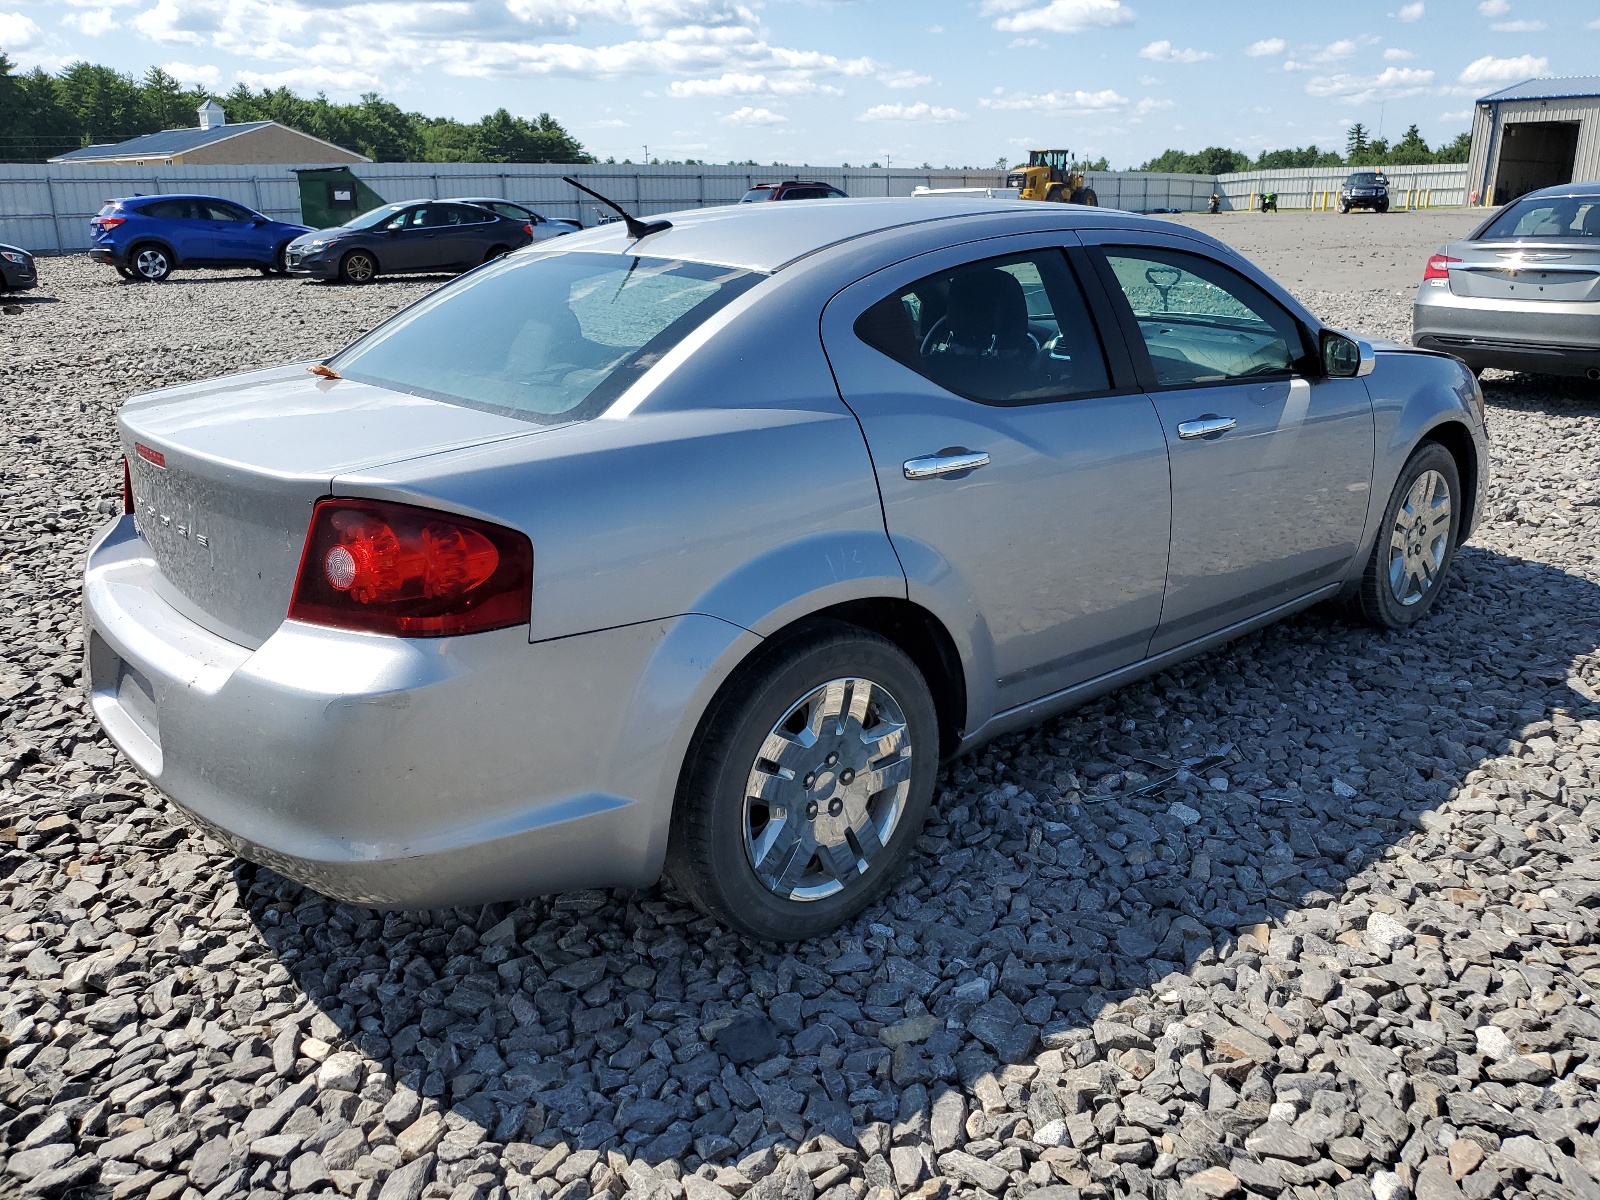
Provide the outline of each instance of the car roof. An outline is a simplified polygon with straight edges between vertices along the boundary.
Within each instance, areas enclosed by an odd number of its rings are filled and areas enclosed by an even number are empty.
[[[1208,243],[1214,240],[1201,233],[1123,211],[1029,201],[932,196],[912,198],[842,198],[825,204],[729,205],[650,215],[650,219],[670,219],[673,227],[634,242],[622,222],[612,222],[561,238],[560,252],[581,251],[626,252],[774,272],[830,246],[910,227],[946,222],[988,223],[998,233],[1105,225],[1182,234]],[[939,234],[946,245],[952,235]]]
[[[502,197],[442,197],[436,202],[443,203],[462,203],[478,205],[485,205],[497,203],[509,204],[525,210],[531,211],[527,204]]]
[[[1600,181],[1589,181],[1564,184],[1537,190],[1519,197],[1518,201],[1533,198],[1559,198],[1563,197],[1584,198],[1600,196]]]
[[[127,203],[178,199],[185,200],[206,200],[233,204],[246,208],[251,207],[238,201],[223,197],[208,194],[192,193],[158,193],[113,198],[107,203]]]

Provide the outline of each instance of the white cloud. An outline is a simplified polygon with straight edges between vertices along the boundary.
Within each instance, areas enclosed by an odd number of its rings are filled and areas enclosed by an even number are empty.
[[[938,124],[967,120],[967,114],[953,108],[934,106],[921,101],[910,104],[879,104],[868,109],[857,119],[863,121],[898,121],[917,122],[926,121]]]
[[[1163,39],[1144,46],[1138,53],[1140,57],[1160,62],[1194,63],[1215,57],[1212,52],[1189,48],[1177,48],[1168,40]]]
[[[1016,93],[1000,98],[980,100],[982,107],[1000,110],[1088,113],[1114,111],[1124,108],[1129,100],[1110,88],[1095,92],[1082,90],[1066,91],[1053,91],[1041,94]]]
[[[1484,56],[1470,63],[1460,74],[1458,82],[1471,85],[1494,83],[1519,82],[1525,79],[1546,74],[1549,68],[1549,60],[1545,57],[1526,54],[1521,56],[1501,58]]]
[[[1027,7],[1034,0],[984,0],[979,10],[985,15],[1003,14],[994,23],[994,28],[1008,32],[1025,33],[1039,31],[1062,33],[1076,33],[1087,29],[1112,27],[1133,21],[1136,13],[1118,0],[1053,0],[1041,7]]]
[[[1444,120],[1469,120],[1473,115],[1473,110],[1469,108],[1463,110],[1447,112],[1443,112],[1439,114],[1439,119]]]
[[[879,82],[892,89],[907,89],[925,86],[933,82],[932,76],[918,73],[908,69],[884,72],[878,75]]]
[[[1399,99],[1421,94],[1429,89],[1434,79],[1434,71],[1423,69],[1391,67],[1374,76],[1343,73],[1315,78],[1308,82],[1305,89],[1308,94],[1320,98],[1339,98],[1357,104],[1377,99]]]
[[[1342,39],[1331,43],[1321,49],[1314,57],[1317,62],[1329,62],[1338,61],[1350,57],[1356,53],[1358,47],[1354,40]]]
[[[1273,37],[1259,40],[1244,49],[1244,54],[1251,57],[1258,57],[1273,56],[1283,53],[1286,48],[1286,41],[1282,38]]]
[[[376,75],[357,71],[336,70],[320,66],[287,69],[265,73],[242,70],[237,73],[237,80],[253,90],[285,88],[302,92],[313,93],[317,91],[360,91],[375,90],[385,86],[385,81]]]
[[[1170,109],[1176,107],[1176,103],[1169,99],[1159,99],[1147,97],[1140,100],[1135,107],[1135,111],[1138,115],[1142,116],[1154,111]]]
[[[1494,23],[1491,27],[1494,32],[1509,33],[1522,33],[1541,32],[1548,28],[1546,22],[1539,20],[1516,20],[1512,21]]]
[[[744,106],[720,118],[725,123],[747,126],[769,126],[787,122],[788,118],[763,107]]]
[[[586,127],[598,129],[630,128],[630,122],[615,118],[606,118],[585,123]]]
[[[1424,16],[1425,8],[1424,0],[1415,0],[1415,2],[1404,5],[1395,15],[1401,22],[1414,22],[1419,20]]]
[[[1510,5],[1508,0],[1481,0],[1477,7],[1480,14],[1486,17],[1494,17],[1503,15],[1510,11]]]
[[[12,13],[0,12],[0,45],[8,49],[20,49],[31,45],[42,33],[40,27],[29,17],[21,13]]]
[[[69,13],[62,17],[61,23],[64,27],[74,29],[87,36],[99,36],[109,31],[120,27],[111,8],[102,7],[78,12]]]
[[[220,89],[223,83],[221,70],[213,64],[195,65],[180,61],[173,61],[161,64],[161,70],[186,86],[199,86],[215,92]]]
[[[1047,48],[1047,43],[1035,37],[1018,37],[1010,40],[1007,44],[1007,49],[1035,48],[1040,49]]]
[[[762,73],[727,72],[715,78],[672,81],[668,89],[670,95],[680,98],[703,96],[722,97],[764,95],[809,95],[819,93],[842,96],[842,90],[828,85],[819,85],[815,80],[803,77],[772,77]]]
[[[193,46],[254,61],[273,77],[293,78],[288,72],[324,71],[318,86],[343,96],[378,85],[394,91],[397,72],[424,71],[465,77],[558,76],[605,79],[660,73],[679,83],[709,82],[708,95],[799,94],[829,91],[825,80],[881,74],[887,63],[774,44],[745,0],[411,0],[378,4],[366,0],[145,0],[148,6],[133,21],[140,34],[163,44]],[[624,37],[571,38],[588,25],[629,27]],[[763,77],[755,86],[723,80],[730,76]]]
[[[1384,52],[1383,58],[1388,61],[1407,61],[1415,57],[1411,51],[1399,48],[1387,48]]]

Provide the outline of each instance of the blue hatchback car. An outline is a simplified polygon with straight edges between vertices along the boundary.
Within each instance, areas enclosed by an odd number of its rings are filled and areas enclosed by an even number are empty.
[[[109,200],[90,223],[92,232],[91,260],[113,266],[128,280],[160,282],[174,270],[195,267],[255,267],[264,273],[285,271],[285,248],[294,238],[310,230],[307,226],[275,221],[231,201],[203,195],[140,196]]]

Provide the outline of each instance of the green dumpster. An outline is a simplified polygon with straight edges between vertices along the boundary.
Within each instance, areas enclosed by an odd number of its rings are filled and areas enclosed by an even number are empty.
[[[384,199],[346,167],[338,167],[297,169],[302,223],[315,228],[325,228],[341,224],[360,214],[387,203]]]

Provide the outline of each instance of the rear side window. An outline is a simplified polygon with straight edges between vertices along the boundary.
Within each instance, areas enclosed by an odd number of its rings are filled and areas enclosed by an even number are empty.
[[[476,271],[402,312],[329,361],[346,378],[543,423],[595,417],[686,335],[765,276],[748,271],[673,260],[594,253],[574,253],[504,259]]]
[[[741,202],[750,202],[767,201],[771,199],[773,194],[773,189],[764,187],[759,187],[750,190],[742,197]]]
[[[512,204],[492,204],[484,206],[503,217],[520,222],[534,222],[538,220],[536,216]]]
[[[928,276],[880,300],[857,319],[854,331],[864,342],[947,390],[984,404],[1016,405],[1063,399],[1110,389],[1106,361],[1083,295],[1064,257],[1058,250],[981,260]]]
[[[830,198],[837,194],[830,189],[822,187],[798,187],[784,190],[779,198],[786,201],[791,200],[819,199]]]
[[[187,220],[198,219],[197,206],[193,200],[185,199],[174,199],[154,202],[142,206],[139,210],[143,215],[159,220]]]
[[[1600,197],[1558,197],[1521,200],[1501,212],[1480,236],[1478,240],[1499,240],[1553,238],[1600,238]]]
[[[1285,375],[1304,354],[1298,324],[1292,316],[1247,279],[1219,263],[1196,254],[1145,247],[1106,248],[1105,257],[1136,318],[1159,386],[1181,386]]]

